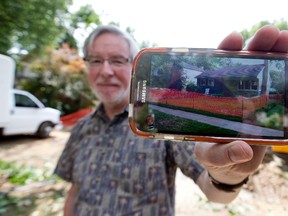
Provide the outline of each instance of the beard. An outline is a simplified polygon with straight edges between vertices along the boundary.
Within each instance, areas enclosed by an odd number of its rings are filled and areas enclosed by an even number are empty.
[[[127,103],[128,106],[129,100],[129,88],[112,87],[104,88],[106,87],[99,87],[101,88],[96,87],[92,89],[98,100],[100,100],[102,103],[107,104],[114,105],[126,103]]]

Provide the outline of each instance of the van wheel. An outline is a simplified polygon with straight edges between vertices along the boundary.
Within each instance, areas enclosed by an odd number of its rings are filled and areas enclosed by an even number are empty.
[[[50,133],[51,132],[53,128],[52,124],[48,122],[45,122],[41,124],[36,135],[37,135],[37,137],[41,138],[45,138],[49,137]]]

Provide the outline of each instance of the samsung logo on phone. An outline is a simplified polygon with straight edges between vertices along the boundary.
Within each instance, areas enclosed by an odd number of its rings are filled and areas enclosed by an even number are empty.
[[[141,98],[141,102],[144,103],[146,102],[147,86],[147,81],[145,80],[143,80],[142,87]]]

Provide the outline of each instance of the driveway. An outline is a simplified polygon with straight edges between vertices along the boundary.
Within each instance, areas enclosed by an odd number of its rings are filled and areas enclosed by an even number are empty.
[[[281,169],[281,163],[278,158],[269,156],[266,161],[255,174],[251,176],[247,186],[242,190],[240,194],[232,203],[225,205],[208,202],[206,198],[195,183],[190,179],[183,175],[180,170],[177,171],[176,182],[176,216],[188,216],[192,215],[203,216],[229,216],[233,215],[242,216],[261,216],[288,215],[288,176],[287,169]],[[44,139],[37,139],[27,136],[21,136],[9,137],[0,139],[0,160],[8,162],[15,162],[29,166],[43,167],[49,164],[53,170],[70,134],[68,131],[53,131],[50,138]],[[42,187],[35,187],[17,186],[23,189],[10,195],[21,197],[22,202],[17,204],[21,209],[25,209],[25,212],[31,212],[28,214],[22,214],[18,213],[5,215],[22,216],[22,215],[37,216],[63,216],[64,197],[66,196],[69,185],[64,183],[62,180],[55,184]],[[1,191],[4,185],[0,185]]]

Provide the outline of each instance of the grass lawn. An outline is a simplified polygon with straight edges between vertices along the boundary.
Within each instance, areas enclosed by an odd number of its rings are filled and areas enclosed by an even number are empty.
[[[225,129],[207,124],[179,117],[161,112],[157,110],[153,110],[153,114],[154,113],[157,120],[155,125],[158,130],[164,133],[166,133],[173,132],[175,135],[175,131],[181,131],[181,133],[183,133],[193,135],[219,135],[229,137],[232,136],[237,136],[238,132],[236,132],[232,130]],[[169,128],[169,130],[166,129]],[[213,132],[213,134],[210,133]]]

